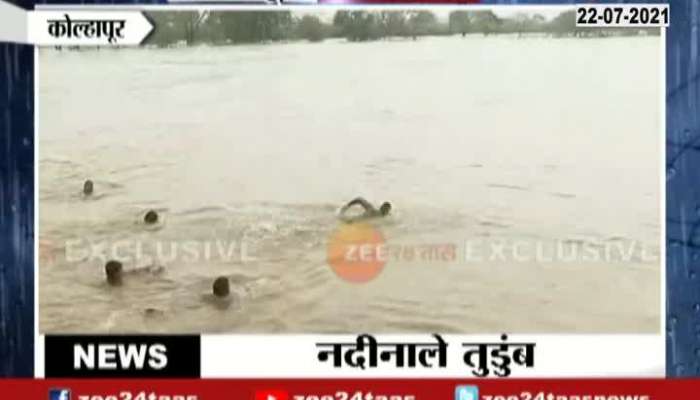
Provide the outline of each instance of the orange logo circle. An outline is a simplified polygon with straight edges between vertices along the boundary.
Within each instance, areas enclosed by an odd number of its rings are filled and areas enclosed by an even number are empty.
[[[387,260],[387,251],[383,235],[369,223],[356,223],[354,224],[342,224],[331,236],[327,248],[327,259],[334,272],[343,279],[355,283],[363,283],[372,280],[382,271]]]

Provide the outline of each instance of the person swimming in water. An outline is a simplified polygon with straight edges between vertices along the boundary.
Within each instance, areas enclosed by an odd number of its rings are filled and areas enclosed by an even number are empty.
[[[239,297],[236,293],[231,291],[231,283],[229,278],[225,276],[218,276],[211,285],[211,292],[202,295],[202,300],[220,310],[227,310],[234,304]]]
[[[148,275],[155,276],[160,275],[165,271],[164,267],[156,264],[137,268],[125,271],[121,262],[116,260],[110,260],[105,265],[105,271],[107,283],[112,286],[121,286],[123,283],[123,279],[125,275],[134,276],[141,276]]]
[[[224,298],[229,296],[230,292],[230,283],[228,277],[219,276],[214,282],[212,286],[212,292],[215,297],[220,298]]]
[[[93,194],[94,188],[94,184],[92,180],[87,180],[84,182],[83,193],[85,196],[89,196]]]
[[[362,197],[359,197],[352,200],[340,209],[339,214],[342,219],[347,222],[354,222],[360,220],[362,220],[385,217],[390,213],[392,206],[389,202],[382,203],[378,210],[372,204]],[[364,210],[362,214],[355,216],[347,216],[346,213],[349,209],[356,205],[361,206]]]
[[[118,286],[122,285],[123,281],[123,266],[121,262],[115,260],[111,260],[106,263],[105,267],[105,271],[108,284],[112,286]]]
[[[145,214],[144,218],[144,222],[149,225],[157,223],[159,219],[158,213],[154,210],[150,210]]]

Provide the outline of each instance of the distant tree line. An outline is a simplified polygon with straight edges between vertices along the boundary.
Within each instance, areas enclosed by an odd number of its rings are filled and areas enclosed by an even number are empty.
[[[359,11],[337,11],[331,21],[324,21],[312,13],[297,17],[289,11],[182,11],[150,12],[149,16],[155,24],[155,30],[147,40],[147,44],[165,47],[174,45],[258,43],[295,40],[318,42],[328,38],[342,38],[356,42],[398,38],[416,39],[422,36],[479,34],[488,35],[504,34],[531,35],[545,35],[555,37],[598,37],[645,34],[658,36],[659,28],[640,29],[626,28],[576,28],[574,11],[564,12],[550,21],[540,15],[520,14],[507,18],[500,17],[491,11],[478,11],[456,10],[450,13],[447,21],[441,21],[430,11]]]

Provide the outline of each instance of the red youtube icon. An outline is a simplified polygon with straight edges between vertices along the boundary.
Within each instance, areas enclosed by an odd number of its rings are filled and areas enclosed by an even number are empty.
[[[282,390],[264,390],[262,391],[256,391],[255,400],[288,400],[289,396],[287,392]]]

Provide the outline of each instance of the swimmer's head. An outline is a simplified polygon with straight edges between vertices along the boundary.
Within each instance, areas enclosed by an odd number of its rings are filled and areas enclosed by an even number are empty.
[[[380,207],[380,209],[379,209],[382,215],[386,215],[385,216],[389,214],[392,207],[390,203],[388,202],[384,202]]]
[[[229,281],[227,277],[218,277],[214,282],[212,286],[213,293],[216,297],[220,297],[220,298],[228,296],[230,292],[230,285]]]
[[[159,217],[156,211],[152,210],[150,210],[145,214],[144,218],[144,222],[147,224],[154,224],[158,222]]]
[[[115,260],[111,260],[106,263],[105,268],[106,277],[109,284],[114,286],[121,285],[122,281],[123,266],[121,262]]]
[[[93,181],[89,180],[86,180],[84,183],[83,191],[84,195],[90,195],[92,194],[94,189],[94,185]]]

